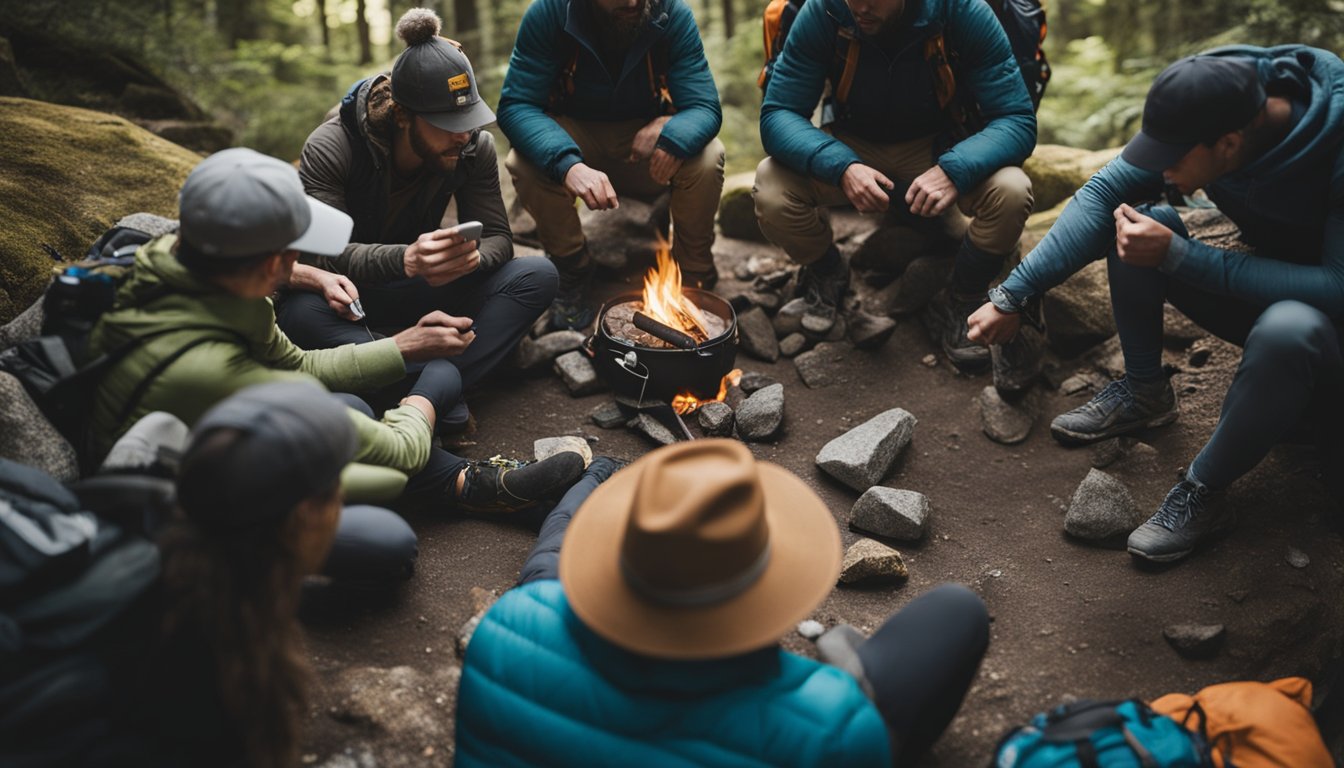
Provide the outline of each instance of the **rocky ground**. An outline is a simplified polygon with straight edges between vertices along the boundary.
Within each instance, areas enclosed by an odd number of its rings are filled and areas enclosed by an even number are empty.
[[[994,442],[984,432],[988,376],[966,378],[943,361],[915,315],[898,316],[886,342],[868,351],[837,341],[809,373],[786,355],[769,362],[744,353],[738,358],[752,385],[781,383],[784,416],[776,437],[750,443],[757,456],[795,471],[826,500],[842,528],[846,546],[875,538],[899,552],[908,578],[838,587],[812,617],[824,627],[845,621],[868,632],[920,592],[942,581],[962,581],[983,596],[993,616],[991,648],[965,706],[926,764],[952,767],[984,764],[1004,730],[1066,697],[1154,697],[1222,681],[1304,674],[1316,681],[1318,701],[1331,688],[1344,634],[1344,609],[1335,597],[1344,582],[1344,554],[1311,450],[1286,445],[1235,487],[1226,501],[1239,517],[1238,528],[1188,561],[1166,569],[1139,568],[1113,536],[1096,544],[1065,532],[1067,511],[1070,531],[1103,537],[1149,515],[1215,425],[1219,406],[1238,359],[1238,349],[1201,335],[1173,312],[1168,357],[1182,401],[1182,418],[1173,426],[1099,448],[1062,448],[1048,436],[1051,415],[1082,403],[1118,362],[1113,340],[1070,360],[1052,354],[1043,380],[1013,408],[1026,416],[1029,433],[1014,446]],[[451,761],[453,706],[463,640],[476,613],[513,584],[535,530],[509,521],[455,519],[421,511],[410,518],[421,538],[420,572],[389,600],[331,596],[308,606],[311,643],[321,679],[305,761],[326,766],[448,765]],[[504,375],[469,399],[480,426],[467,455],[531,455],[536,438],[576,434],[596,453],[635,458],[657,444],[637,430],[597,427],[589,414],[612,401],[607,391],[577,397],[542,363],[531,376]],[[865,496],[817,466],[823,446],[895,407],[906,410],[918,424],[879,485],[892,490]],[[771,247],[723,237],[717,247],[725,297],[756,292],[785,264]],[[604,297],[635,288],[642,276],[645,244],[628,238],[612,240],[604,258],[625,267],[606,273],[599,290]],[[851,253],[862,248],[873,221],[840,215],[836,225]],[[872,519],[885,506],[913,506],[917,520],[885,530]],[[810,626],[783,639],[790,651],[813,655]],[[883,279],[857,277],[863,307],[872,307]],[[858,511],[860,524],[895,536],[865,536],[849,526]],[[884,436],[908,426],[909,418],[889,416]],[[644,212],[602,226],[636,226]],[[1339,732],[1342,718],[1326,712],[1326,729]],[[519,722],[518,739],[527,739],[528,724]]]

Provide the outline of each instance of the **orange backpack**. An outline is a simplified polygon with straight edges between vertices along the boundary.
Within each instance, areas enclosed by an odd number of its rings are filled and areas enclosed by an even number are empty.
[[[1268,683],[1252,682],[1233,682],[1206,687],[1193,696],[1176,693],[1166,695],[1151,703],[1152,709],[1182,723],[1187,729],[1202,733],[1212,746],[1215,765],[1220,768],[1334,768],[1334,762],[1320,735],[1310,710],[1312,687],[1310,681],[1300,677],[1290,677]]]

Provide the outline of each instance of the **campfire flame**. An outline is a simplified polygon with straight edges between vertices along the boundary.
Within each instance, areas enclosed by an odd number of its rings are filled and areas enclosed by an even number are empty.
[[[716,397],[712,399],[700,400],[688,392],[677,394],[671,401],[672,408],[679,415],[685,415],[694,412],[705,404],[710,402],[723,401],[730,386],[736,386],[740,381],[742,374],[741,369],[734,369],[724,376],[721,381],[719,390]]]
[[[645,278],[642,298],[643,302],[643,312],[666,325],[684,332],[700,343],[709,339],[705,318],[700,309],[683,295],[680,269],[671,256],[669,243],[659,237],[655,268],[649,270]]]

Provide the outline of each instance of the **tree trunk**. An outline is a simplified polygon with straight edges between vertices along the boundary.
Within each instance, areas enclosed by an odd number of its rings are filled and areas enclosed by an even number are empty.
[[[326,0],[316,0],[318,24],[320,28],[322,44],[329,57],[331,50],[330,30],[328,25],[327,10],[327,4]]]
[[[722,5],[723,21],[725,40],[729,40],[734,36],[735,22],[734,5],[732,0],[722,0]]]
[[[372,52],[370,26],[366,16],[367,10],[367,0],[357,0],[356,5],[357,16],[356,21],[357,34],[359,43],[359,65],[367,65],[372,63],[373,57]]]
[[[445,36],[455,39],[462,43],[469,57],[481,55],[482,47],[480,36],[480,20],[475,0],[452,0],[452,13],[446,24]]]

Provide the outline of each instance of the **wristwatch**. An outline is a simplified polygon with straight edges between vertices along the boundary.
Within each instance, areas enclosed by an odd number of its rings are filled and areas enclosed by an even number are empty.
[[[1042,325],[1035,312],[1027,306],[1027,301],[1019,299],[1001,285],[997,285],[988,291],[988,299],[995,308],[1002,312],[1010,314],[1017,314],[1023,322],[1034,328],[1039,332],[1044,333]]]

